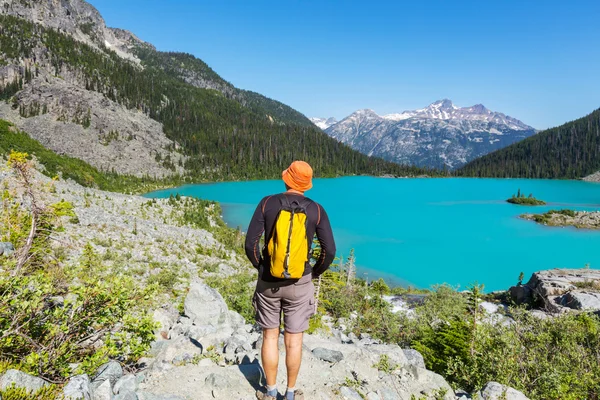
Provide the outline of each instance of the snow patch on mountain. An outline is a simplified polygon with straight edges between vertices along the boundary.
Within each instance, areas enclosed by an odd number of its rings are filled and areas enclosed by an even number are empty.
[[[311,122],[321,129],[324,130],[337,123],[337,119],[333,117],[327,118],[311,117],[313,118],[309,118]]]

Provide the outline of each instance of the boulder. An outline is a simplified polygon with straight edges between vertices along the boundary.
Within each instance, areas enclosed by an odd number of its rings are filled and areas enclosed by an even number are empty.
[[[92,382],[94,387],[98,387],[105,381],[109,381],[109,387],[111,388],[123,375],[123,370],[120,364],[116,361],[109,361],[98,368],[95,374],[92,378]]]
[[[479,398],[483,400],[529,400],[523,393],[517,390],[502,384],[495,382],[488,382],[484,387],[479,394]]]
[[[178,317],[178,312],[172,306],[167,308],[160,308],[155,310],[153,314],[153,318],[159,325],[155,333],[163,338],[168,338],[169,331],[177,321]]]
[[[113,394],[123,394],[129,392],[134,392],[137,390],[138,384],[136,376],[132,374],[128,374],[120,378],[115,384],[113,388]]]
[[[249,338],[247,336],[236,334],[226,339],[225,344],[223,351],[226,354],[232,354],[239,353],[245,351],[250,351],[252,348]]]
[[[17,388],[21,388],[25,389],[28,393],[34,393],[42,388],[47,385],[47,382],[40,378],[25,373],[14,369],[10,369],[5,372],[0,379],[0,390],[4,390],[14,385]]]
[[[0,242],[0,256],[9,256],[13,254],[15,250],[13,244],[9,242]]]
[[[112,400],[113,396],[110,379],[104,379],[94,390],[92,396],[92,400]]]
[[[336,363],[341,361],[344,357],[342,352],[321,347],[318,347],[312,350],[312,354],[318,359],[332,363]]]
[[[416,350],[408,348],[406,349],[402,349],[403,352],[406,357],[408,364],[411,365],[424,369],[426,368],[423,356]]]
[[[86,400],[90,400],[92,396],[92,390],[89,377],[86,373],[82,375],[78,375],[70,378],[68,382],[63,389],[63,395],[66,400],[77,400],[81,399]]]
[[[581,292],[569,292],[562,296],[559,300],[560,304],[572,309],[581,310],[596,311],[600,310],[600,292],[591,292],[583,291]]]
[[[387,344],[378,344],[365,347],[367,351],[373,355],[372,359],[374,363],[378,361],[382,355],[387,355],[390,361],[394,364],[400,366],[404,366],[410,364],[405,353],[401,347],[397,345]]]
[[[200,282],[195,282],[191,284],[189,292],[186,297],[184,303],[184,314],[191,319],[194,325],[202,326],[203,325],[211,325],[216,326],[227,322],[228,310],[226,303],[220,294],[215,290]]]

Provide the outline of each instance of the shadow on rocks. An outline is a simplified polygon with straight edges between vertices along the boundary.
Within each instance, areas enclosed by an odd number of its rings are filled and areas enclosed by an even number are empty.
[[[240,371],[244,376],[248,382],[255,390],[259,390],[266,384],[266,380],[265,376],[264,371],[256,358],[250,363],[244,363],[237,365]]]

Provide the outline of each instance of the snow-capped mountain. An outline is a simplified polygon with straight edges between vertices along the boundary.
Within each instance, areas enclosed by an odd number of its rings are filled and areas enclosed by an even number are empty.
[[[335,124],[324,129],[329,135],[361,152],[403,164],[410,164],[423,167],[448,168],[452,169],[457,168],[476,158],[535,134],[535,129],[514,118],[498,112],[491,111],[480,104],[469,107],[457,107],[449,100],[445,99],[434,102],[425,108],[381,116],[369,109],[359,110]]]
[[[324,130],[337,123],[338,122],[336,118],[332,117],[328,118],[324,118],[312,117],[314,118],[309,118],[311,122],[312,122],[318,127],[323,130]]]

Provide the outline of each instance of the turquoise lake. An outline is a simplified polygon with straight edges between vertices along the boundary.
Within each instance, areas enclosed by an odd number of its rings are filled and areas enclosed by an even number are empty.
[[[344,177],[331,179],[315,179],[313,188],[305,194],[325,207],[331,221],[339,254],[347,257],[351,248],[355,249],[358,276],[370,279],[381,277],[396,285],[410,285],[425,288],[435,284],[446,283],[463,288],[474,282],[483,283],[486,291],[505,289],[515,284],[521,271],[525,273],[526,281],[535,270],[558,268],[583,268],[587,263],[592,268],[600,268],[600,231],[579,230],[574,228],[548,227],[517,218],[524,212],[542,212],[550,209],[567,208],[582,210],[600,210],[600,184],[575,181],[447,178],[443,179],[394,179],[367,177]],[[256,205],[264,196],[285,190],[282,181],[274,180],[191,185],[150,193],[146,197],[165,197],[177,193],[221,202],[227,224],[245,230]],[[547,206],[530,207],[513,205],[504,201],[519,189],[527,195],[531,193],[547,202]]]

